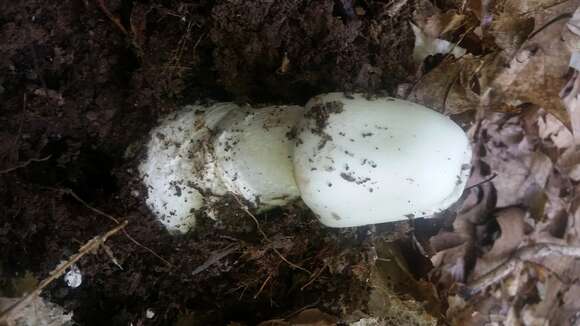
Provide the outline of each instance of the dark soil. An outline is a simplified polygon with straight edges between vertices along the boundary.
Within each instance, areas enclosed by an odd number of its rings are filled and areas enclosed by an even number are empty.
[[[146,134],[158,118],[186,103],[229,100],[256,103],[303,104],[313,95],[328,91],[390,91],[410,74],[413,40],[407,20],[412,10],[410,1],[394,18],[388,15],[389,1],[277,1],[83,0],[61,1],[0,1],[0,261],[5,278],[29,270],[40,280],[61,261],[77,251],[81,244],[115,225],[67,193],[68,188],[91,206],[128,222],[127,232],[169,262],[171,266],[120,234],[107,242],[123,269],[118,268],[104,251],[84,257],[78,264],[84,278],[81,287],[72,290],[59,278],[43,295],[73,311],[79,325],[168,325],[195,319],[195,325],[223,325],[235,321],[251,325],[264,320],[282,318],[310,305],[340,317],[364,306],[368,289],[367,281],[371,238],[368,228],[339,230],[325,229],[300,203],[257,217],[267,238],[263,237],[249,216],[235,207],[226,208],[220,223],[203,218],[193,235],[170,236],[144,206],[144,190],[137,177],[136,166]],[[223,257],[213,264],[203,263],[221,253]],[[152,319],[145,318],[146,309],[156,312]]]

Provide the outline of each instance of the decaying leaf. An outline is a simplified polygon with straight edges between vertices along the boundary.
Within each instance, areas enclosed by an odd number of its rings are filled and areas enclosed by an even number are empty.
[[[528,36],[533,32],[534,24],[534,18],[517,15],[511,13],[504,13],[494,19],[490,27],[490,34],[493,35],[495,44],[509,55],[513,55],[527,39]]]
[[[499,225],[501,235],[495,240],[490,250],[478,258],[472,272],[469,276],[470,279],[477,279],[481,277],[509,259],[511,254],[517,249],[525,244],[527,240],[526,237],[532,230],[531,226],[527,225],[525,219],[526,211],[518,207],[510,207],[499,210],[495,214],[495,220]]]
[[[575,145],[580,145],[580,76],[577,70],[567,83],[562,90],[560,94],[563,103],[569,115],[573,133],[574,137],[574,141]]]
[[[491,181],[469,190],[453,224],[453,229],[442,232],[431,239],[432,246],[437,252],[432,259],[435,268],[431,275],[443,289],[450,289],[449,306],[448,315],[455,323],[483,324],[493,322],[521,322],[523,317],[519,308],[514,308],[514,298],[518,296],[526,297],[536,295],[535,283],[548,275],[565,275],[574,264],[570,264],[573,258],[545,256],[532,262],[521,263],[511,256],[522,246],[537,241],[542,242],[561,243],[564,234],[568,234],[570,221],[566,214],[571,197],[561,191],[571,187],[568,175],[572,168],[564,169],[563,153],[574,153],[574,148],[565,143],[558,134],[567,132],[561,122],[540,110],[529,116],[513,116],[505,114],[487,114],[478,129],[482,150],[475,151],[474,160],[483,160],[496,177]],[[473,281],[487,277],[489,272],[510,261],[512,275],[497,277],[497,284],[489,289],[494,295],[482,294],[476,298],[468,297],[468,301],[462,300],[461,283],[469,284]],[[493,189],[497,188],[497,203],[488,201],[484,206],[484,192],[478,193],[487,185]],[[556,163],[542,151],[557,148],[556,143],[563,148],[555,157]],[[573,154],[569,154],[568,166],[573,166],[578,162]],[[506,309],[492,313],[492,307],[498,305]],[[477,169],[481,169],[480,164],[473,164]],[[476,171],[474,178],[482,171]]]
[[[568,125],[569,118],[565,108],[559,97],[560,92],[567,82],[568,65],[571,53],[561,38],[561,33],[567,22],[565,14],[575,10],[578,5],[577,1],[560,2],[560,4],[547,7],[545,2],[537,1],[507,1],[505,5],[506,22],[499,21],[495,23],[498,30],[498,39],[504,39],[502,46],[506,49],[496,57],[495,61],[486,67],[482,81],[485,97],[484,102],[491,110],[496,110],[507,103],[533,103],[543,108]],[[530,25],[524,21],[518,22],[508,17],[521,17],[517,19],[533,19],[535,29],[522,41],[521,30],[521,24]],[[515,27],[514,34],[509,35],[509,29]]]
[[[478,68],[483,64],[484,59],[474,57],[470,55],[466,55],[458,59],[448,58],[432,70],[422,77],[414,87],[408,98],[410,100],[427,106],[449,115],[454,115],[477,109],[480,101],[479,95],[475,91],[479,86],[476,76]]]
[[[432,15],[423,19],[423,24],[421,24],[421,29],[430,37],[435,38],[439,38],[443,35],[447,33],[452,32],[460,28],[464,23],[467,17],[456,10],[452,9],[444,13]]]
[[[496,205],[496,193],[492,183],[489,182],[469,190],[460,208],[453,224],[453,230],[441,232],[430,240],[431,247],[438,252],[431,258],[434,268],[432,275],[432,279],[438,284],[446,288],[450,288],[453,283],[464,283],[474,266],[476,257],[476,252],[477,234],[476,229],[478,225],[485,225]]]
[[[501,230],[501,235],[494,243],[492,249],[483,257],[489,259],[499,259],[508,257],[512,252],[524,243],[526,234],[530,232],[530,226],[526,224],[524,217],[526,213],[523,209],[516,207],[509,207],[499,211],[495,214]]]
[[[527,134],[521,117],[513,117],[508,119],[504,116],[496,116],[482,124],[482,129],[488,138],[485,144],[486,155],[482,158],[497,177],[493,180],[498,196],[497,207],[503,207],[521,204],[529,205],[537,192],[544,188],[552,171],[553,165],[549,157],[535,149],[535,139]]]
[[[538,122],[538,126],[539,136],[545,141],[550,141],[554,144],[557,149],[564,150],[573,145],[573,135],[565,125],[559,120],[551,114],[546,114],[539,117]]]
[[[450,115],[461,114],[472,109],[476,110],[476,120],[468,132],[473,141],[474,155],[469,189],[463,198],[454,220],[446,221],[442,230],[429,240],[433,269],[430,276],[442,297],[447,297],[449,306],[446,315],[451,325],[569,325],[580,324],[579,305],[575,303],[580,291],[572,280],[580,277],[580,265],[574,255],[568,256],[560,251],[548,249],[539,256],[527,251],[533,244],[549,244],[563,247],[580,245],[580,80],[580,0],[535,0],[471,1],[464,1],[454,10],[425,7],[415,13],[415,20],[425,36],[435,39],[465,28],[472,28],[482,40],[483,55],[468,54],[458,59],[448,56],[434,67],[430,67],[412,88],[403,93],[411,100],[435,108]],[[470,25],[473,14],[479,21],[479,26]]]

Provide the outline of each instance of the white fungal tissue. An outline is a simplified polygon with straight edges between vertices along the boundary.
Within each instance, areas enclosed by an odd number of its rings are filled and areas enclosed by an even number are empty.
[[[195,213],[201,210],[205,203],[212,200],[212,196],[223,195],[226,191],[221,179],[216,176],[215,156],[211,144],[212,135],[217,124],[225,115],[240,108],[236,105],[231,103],[221,103],[210,107],[188,106],[164,119],[157,128],[152,130],[151,137],[147,147],[147,157],[139,167],[140,172],[148,191],[147,204],[160,221],[171,231],[188,232],[195,224]]]
[[[368,99],[361,95],[352,95],[347,98],[339,92],[316,97],[307,103],[305,118],[300,121],[298,137],[299,141],[294,152],[294,164],[296,180],[303,200],[320,218],[325,225],[335,227],[345,227],[395,221],[407,218],[431,215],[450,206],[460,197],[470,172],[471,151],[468,140],[462,129],[445,116],[417,104],[392,98],[380,98]]]
[[[65,273],[64,278],[65,283],[71,288],[75,288],[79,287],[82,283],[82,275],[79,268],[75,265],[72,265],[69,270]]]
[[[240,107],[232,103],[220,103],[209,107],[189,106],[165,119],[152,132],[147,148],[147,157],[138,167],[148,191],[147,204],[159,220],[171,231],[186,232],[195,226],[195,215],[202,212],[212,216],[212,207],[223,195],[230,193],[251,204],[260,212],[300,198],[318,216],[323,224],[332,227],[346,227],[394,221],[431,215],[448,207],[460,198],[470,171],[471,150],[468,139],[463,130],[448,118],[428,108],[407,101],[386,97],[369,98],[359,94],[328,93],[312,98],[305,106],[275,106],[255,109],[248,106]]]

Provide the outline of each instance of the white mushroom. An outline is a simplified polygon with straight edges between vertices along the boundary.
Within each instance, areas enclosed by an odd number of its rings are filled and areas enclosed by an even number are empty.
[[[220,178],[216,176],[214,155],[210,145],[212,130],[221,119],[232,111],[238,109],[237,105],[230,103],[221,103],[210,107],[194,106],[188,106],[164,119],[159,126],[151,131],[151,138],[147,146],[147,156],[139,168],[144,183],[148,190],[147,204],[159,220],[171,231],[188,232],[195,224],[195,212],[200,210],[208,199],[203,193],[209,192],[213,195],[225,194],[226,190]]]
[[[289,136],[291,131],[303,113],[303,108],[296,106],[275,106],[258,109],[246,108],[233,112],[223,119],[218,128],[220,129],[214,142],[215,146],[216,160],[220,175],[229,191],[240,196],[253,204],[258,210],[262,210],[277,206],[283,205],[299,197],[298,189],[294,179],[291,154],[294,145]]]
[[[166,119],[152,131],[146,158],[139,168],[148,192],[147,204],[168,229],[186,232],[195,225],[195,213],[204,211],[211,216],[212,205],[228,192],[252,204],[259,212],[286,203],[300,196],[326,226],[345,227],[387,222],[429,215],[448,207],[460,197],[468,177],[471,152],[466,134],[447,117],[417,104],[392,98],[367,98],[359,94],[347,96],[341,93],[331,93],[312,98],[304,108],[295,106],[270,107],[255,109],[224,103],[208,107],[190,106]]]
[[[293,175],[291,153],[293,144],[287,136],[302,115],[303,108],[294,106],[269,107],[261,109],[243,108],[231,103],[221,103],[209,107],[189,106],[162,121],[160,125],[151,132],[151,138],[148,144],[147,157],[139,167],[144,183],[148,189],[147,204],[160,221],[171,231],[187,232],[194,226],[196,213],[203,212],[214,218],[213,205],[223,195],[229,192],[252,204],[260,211],[276,206],[283,205],[299,196],[298,190]]]
[[[302,199],[319,217],[323,224],[333,227],[346,227],[387,222],[430,215],[448,207],[460,197],[469,174],[471,154],[468,140],[463,130],[448,118],[434,111],[414,103],[392,98],[366,98],[361,95],[346,96],[341,93],[332,93],[314,97],[306,105],[305,117],[298,126],[297,141],[293,155],[295,175]]]

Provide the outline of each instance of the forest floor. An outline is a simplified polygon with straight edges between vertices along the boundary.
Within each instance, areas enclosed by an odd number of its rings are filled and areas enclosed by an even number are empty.
[[[577,152],[580,78],[569,64],[572,51],[580,49],[580,16],[573,15],[580,1],[557,1],[299,0],[277,1],[86,0],[58,1],[0,1],[0,297],[17,297],[28,291],[90,239],[115,227],[118,221],[129,221],[124,231],[112,236],[99,251],[84,256],[76,265],[83,277],[81,286],[72,289],[60,277],[41,293],[43,298],[72,312],[79,325],[327,325],[362,322],[384,325],[486,324],[495,322],[508,325],[553,323],[577,325],[580,288],[574,281],[580,276],[580,237],[580,193],[575,193],[580,179],[580,156]],[[219,221],[200,219],[194,232],[180,236],[170,235],[145,206],[145,191],[136,169],[150,130],[160,118],[186,104],[225,101],[256,104],[303,104],[313,95],[334,91],[384,93],[418,102],[450,116],[468,131],[474,150],[473,169],[468,191],[459,203],[434,218],[347,229],[325,229],[301,202],[256,216],[259,224],[234,202],[227,203]],[[459,56],[431,52],[439,44],[466,51]]]

